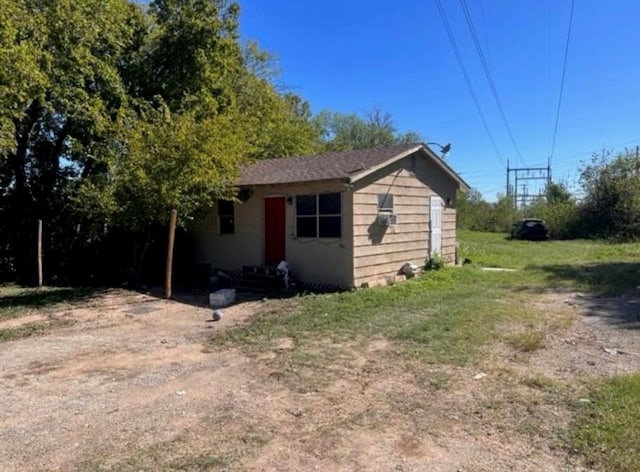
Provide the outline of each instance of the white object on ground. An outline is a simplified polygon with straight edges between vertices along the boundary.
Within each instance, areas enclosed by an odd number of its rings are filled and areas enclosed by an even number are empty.
[[[285,290],[289,291],[289,265],[286,261],[282,260],[279,264],[278,263],[277,270],[283,274],[283,279],[285,287]]]
[[[488,376],[486,375],[488,374],[481,372],[475,375],[474,375],[473,379],[475,380],[479,380]]]
[[[209,294],[209,305],[214,308],[219,307],[223,307],[228,305],[234,302],[236,297],[236,289],[222,289]]]
[[[406,262],[401,268],[402,273],[406,276],[409,277],[413,277],[417,275],[420,271],[420,267],[419,266],[415,264],[410,262]]]

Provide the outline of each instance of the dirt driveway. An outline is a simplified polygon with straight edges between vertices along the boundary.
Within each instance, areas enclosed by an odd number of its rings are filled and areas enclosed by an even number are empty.
[[[113,291],[59,314],[77,321],[73,326],[57,329],[45,335],[0,344],[0,470],[256,470],[537,471],[583,470],[562,444],[562,434],[570,419],[570,409],[554,390],[555,381],[640,370],[638,330],[628,328],[636,322],[632,315],[623,327],[610,317],[615,309],[635,314],[637,300],[593,302],[577,294],[552,295],[545,299],[541,310],[568,312],[573,322],[570,330],[546,333],[545,348],[526,356],[498,343],[478,366],[461,367],[418,364],[397,352],[386,339],[359,340],[343,345],[318,345],[306,347],[310,355],[316,350],[336,352],[331,362],[312,371],[322,373],[322,379],[305,378],[304,363],[288,363],[295,339],[275,339],[272,349],[255,353],[214,346],[207,341],[213,331],[225,329],[276,302],[250,302],[227,309],[221,322],[209,322],[211,310],[129,292]],[[571,394],[580,400],[580,386],[578,381]],[[618,309],[608,303],[628,303]]]

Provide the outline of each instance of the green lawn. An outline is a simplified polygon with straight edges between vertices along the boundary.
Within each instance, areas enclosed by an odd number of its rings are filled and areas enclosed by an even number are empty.
[[[640,242],[630,243],[616,243],[588,240],[531,242],[506,239],[504,234],[460,231],[462,257],[470,259],[474,265],[489,267],[499,267],[520,269],[517,278],[524,277],[524,282],[545,287],[566,287],[606,295],[639,294],[640,276]]]
[[[538,242],[512,241],[499,234],[461,232],[461,252],[472,262],[463,267],[427,272],[416,279],[392,286],[348,292],[307,296],[288,301],[256,317],[250,325],[214,337],[213,343],[225,342],[254,351],[271,348],[282,338],[294,339],[296,348],[281,357],[300,379],[318,383],[332,361],[340,356],[340,345],[384,337],[392,342],[400,355],[441,366],[445,374],[447,365],[468,365],[479,361],[487,348],[496,343],[504,343],[525,354],[544,347],[545,334],[550,330],[570,329],[571,316],[560,312],[543,315],[530,304],[546,292],[555,293],[561,290],[578,290],[596,295],[640,295],[640,243],[616,244],[600,241],[558,241]],[[640,383],[636,377],[620,377],[602,385],[588,379],[584,380],[587,387],[593,382],[596,400],[573,426],[570,433],[576,450],[583,452],[593,464],[611,471],[630,471],[629,464],[639,464],[638,431],[640,404]],[[518,269],[514,272],[482,271],[482,267],[501,267]],[[574,402],[574,398],[559,398],[558,401]],[[621,438],[620,447],[615,446],[616,437]],[[326,350],[317,347],[325,342]],[[618,458],[614,461],[610,460],[613,453]]]
[[[601,470],[616,472],[634,472],[639,470],[640,464],[640,373],[634,375],[620,376],[595,383],[592,389],[591,402],[581,406],[572,428],[572,441],[576,450],[586,456],[591,465]]]
[[[527,306],[529,301],[541,292],[568,288],[609,295],[635,292],[640,279],[640,244],[614,244],[590,241],[532,242],[506,240],[502,234],[461,232],[461,251],[473,263],[462,267],[426,272],[419,278],[396,285],[367,290],[300,297],[294,302],[296,308],[258,316],[250,326],[231,332],[225,337],[255,345],[268,345],[271,340],[283,337],[290,337],[302,341],[324,336],[337,340],[363,337],[382,336],[399,341],[407,351],[423,355],[431,361],[463,363],[472,358],[488,342],[501,336],[495,330],[501,324],[509,322],[525,323],[535,334],[536,316]],[[481,266],[515,268],[517,272],[486,272]]]

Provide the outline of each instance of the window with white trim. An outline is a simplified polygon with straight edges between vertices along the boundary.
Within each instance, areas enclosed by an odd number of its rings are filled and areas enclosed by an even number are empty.
[[[327,193],[325,194],[301,195],[296,196],[296,234],[298,237],[319,238],[341,238],[341,193]]]

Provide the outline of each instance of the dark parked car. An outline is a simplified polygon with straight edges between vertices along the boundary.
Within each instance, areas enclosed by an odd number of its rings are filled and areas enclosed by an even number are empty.
[[[534,241],[537,241],[549,239],[550,233],[545,221],[541,219],[532,218],[528,218],[517,221],[513,226],[511,233],[511,237],[515,239],[522,239]]]

